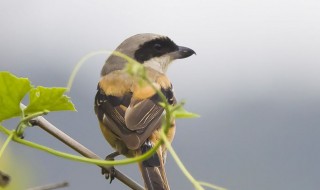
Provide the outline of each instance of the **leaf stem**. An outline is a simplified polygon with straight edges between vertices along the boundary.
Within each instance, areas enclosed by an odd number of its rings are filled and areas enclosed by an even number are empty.
[[[14,133],[13,131],[7,138],[2,147],[1,146],[0,154],[0,158],[1,158],[10,141],[13,139]]]
[[[151,149],[144,154],[133,158],[128,158],[121,160],[112,161],[88,158],[67,153],[59,151],[56,150],[36,143],[22,139],[18,136],[17,135],[15,131],[11,131],[0,125],[0,131],[9,136],[6,141],[6,142],[12,139],[14,141],[21,144],[49,153],[56,156],[76,161],[94,164],[99,165],[124,165],[137,162],[140,162],[148,158],[153,155],[161,144],[161,142],[159,142]],[[1,157],[3,149],[5,149],[5,143],[3,147],[2,146],[0,157]]]
[[[21,137],[23,135],[24,129],[28,126],[30,126],[30,124],[28,124],[29,121],[34,118],[40,116],[44,115],[48,113],[48,111],[39,112],[33,113],[29,115],[25,116],[24,113],[24,109],[22,109],[22,114],[23,112],[22,118],[18,124],[17,129],[16,127],[16,131],[17,135]]]
[[[163,141],[166,146],[166,147],[171,154],[174,159],[179,167],[183,173],[189,180],[194,186],[197,190],[204,190],[204,189],[190,173],[186,168],[174,150],[171,145],[167,138],[165,133],[164,130],[161,130],[161,137]]]
[[[4,127],[5,126],[0,125],[0,131],[7,135],[10,135],[11,133],[12,132]]]
[[[50,111],[43,111],[39,112],[33,113],[29,115],[28,115],[21,120],[19,124],[23,122],[26,122],[34,118],[40,116],[45,115]]]
[[[67,92],[69,92],[72,86],[76,75],[81,67],[88,59],[97,55],[104,54],[111,54],[111,52],[109,51],[103,50],[99,50],[101,51],[95,51],[87,54],[83,57],[80,60],[76,65],[71,74],[68,81],[67,86]]]
[[[59,151],[56,150],[36,143],[22,139],[17,136],[13,135],[13,140],[17,142],[36,149],[47,152],[56,156],[62,157],[68,159],[81,162],[90,163],[92,164],[113,166],[116,165],[124,165],[137,162],[140,162],[146,159],[154,154],[154,153],[161,144],[162,143],[157,143],[154,147],[144,154],[140,156],[132,158],[127,158],[122,160],[110,161],[106,160],[94,159],[84,157],[71,154]]]
[[[170,110],[169,103],[168,104],[167,99],[161,91],[154,86],[154,85],[150,80],[150,79],[145,76],[144,75],[143,80],[144,80],[154,89],[161,99],[161,101],[164,103],[165,115],[166,113],[165,118],[165,122],[166,122],[164,126],[162,126],[164,130],[165,134],[167,133],[169,128],[171,124],[171,120],[172,114]]]
[[[217,186],[210,183],[205,182],[201,181],[198,181],[199,184],[203,186],[204,186],[217,190],[228,190],[222,187]]]

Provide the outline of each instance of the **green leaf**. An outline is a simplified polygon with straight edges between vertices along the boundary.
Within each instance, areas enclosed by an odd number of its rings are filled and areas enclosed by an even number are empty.
[[[7,119],[19,116],[22,114],[20,106],[20,103],[23,98],[26,94],[32,87],[28,78],[19,78],[15,76],[8,72],[0,72],[0,122],[6,119]]]
[[[29,96],[30,102],[28,106],[24,109],[25,114],[30,114],[39,112],[58,111],[68,110],[71,111],[76,111],[76,110],[72,102],[70,101],[68,96],[64,95],[64,94],[67,89],[65,88],[60,88],[58,87],[50,88],[39,86],[36,88],[34,88],[30,90],[30,94]]]
[[[186,111],[183,107],[178,105],[178,107],[175,107],[171,108],[175,111],[172,112],[173,117],[178,118],[195,118],[200,117],[200,115]]]

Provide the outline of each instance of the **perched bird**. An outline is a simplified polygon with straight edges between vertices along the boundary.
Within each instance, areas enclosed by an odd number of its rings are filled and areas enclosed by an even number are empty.
[[[95,98],[95,112],[98,118],[101,130],[108,143],[116,150],[105,159],[111,159],[121,154],[127,157],[134,157],[142,154],[152,148],[160,139],[160,130],[162,119],[164,116],[164,109],[159,105],[160,99],[155,90],[149,85],[141,85],[131,76],[123,70],[128,62],[123,58],[112,54],[106,61],[102,69],[97,91]],[[189,48],[176,45],[170,38],[161,35],[148,33],[133,35],[121,43],[115,50],[132,58],[141,64],[145,67],[147,76],[159,90],[163,92],[169,104],[174,105],[176,101],[173,91],[173,87],[166,74],[167,69],[172,60],[186,58],[196,53]],[[147,190],[170,190],[165,173],[164,166],[166,155],[166,149],[163,144],[153,156],[139,164],[139,165]],[[169,140],[172,141],[175,133],[175,124],[173,121],[167,135]],[[111,181],[113,178],[112,174],[105,174],[110,175]]]

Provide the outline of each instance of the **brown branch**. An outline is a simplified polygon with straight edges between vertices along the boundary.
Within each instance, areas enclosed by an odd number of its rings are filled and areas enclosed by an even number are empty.
[[[55,189],[67,187],[69,185],[68,182],[61,182],[63,183],[58,183],[46,185],[35,187],[26,189],[29,190],[53,190]]]
[[[88,158],[97,159],[102,159],[97,155],[93,152],[66,134],[57,128],[43,117],[40,116],[35,118],[30,121],[33,125],[37,125],[38,126],[68,146],[82,155]],[[114,170],[115,174],[115,178],[116,178],[120,181],[125,184],[129,187],[134,190],[144,190],[144,188],[134,181],[119,171],[115,169]],[[108,171],[110,171],[110,167],[109,167],[98,165],[98,166],[107,170]]]

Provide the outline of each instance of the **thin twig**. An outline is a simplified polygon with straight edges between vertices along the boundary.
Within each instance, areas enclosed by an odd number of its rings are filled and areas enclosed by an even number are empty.
[[[68,182],[60,182],[62,183],[58,183],[46,185],[30,188],[26,189],[28,190],[53,190],[55,189],[67,187],[69,185]]]
[[[30,121],[33,125],[36,125],[58,139],[59,140],[68,146],[82,155],[88,158],[97,159],[102,159],[96,154],[63,132],[57,128],[43,117],[39,116]],[[119,171],[115,169],[115,178],[116,178],[120,181],[125,184],[132,189],[137,190],[144,190],[144,188],[134,181]],[[98,166],[105,169],[110,172],[110,167],[102,166]]]

